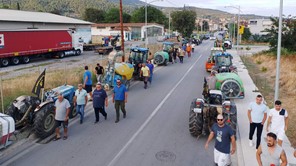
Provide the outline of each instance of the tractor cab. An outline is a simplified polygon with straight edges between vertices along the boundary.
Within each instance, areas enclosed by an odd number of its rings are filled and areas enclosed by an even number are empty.
[[[174,47],[174,43],[170,42],[163,42],[163,51],[164,51],[169,53],[173,51]]]
[[[218,53],[223,52],[223,49],[220,47],[214,47],[211,49],[211,53],[207,61],[206,62],[205,67],[207,72],[208,71],[210,72],[213,67],[214,65],[215,67],[215,55]]]
[[[217,71],[218,73],[229,72],[236,72],[236,68],[237,67],[233,66],[232,59],[233,59],[232,55],[226,52],[220,52],[216,54],[214,58],[215,58],[214,61],[215,59],[215,64],[212,69],[213,70]]]
[[[142,63],[146,63],[148,59],[149,49],[146,48],[134,47],[130,49],[129,59],[129,63],[133,65],[134,67],[134,76],[136,76],[135,79],[137,79],[136,77],[140,76],[139,75]]]

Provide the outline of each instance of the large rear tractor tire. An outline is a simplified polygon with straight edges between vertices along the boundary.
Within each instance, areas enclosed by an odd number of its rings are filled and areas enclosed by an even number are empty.
[[[56,127],[54,109],[54,103],[49,103],[45,105],[39,110],[39,111],[35,113],[34,123],[34,127],[36,135],[41,138],[45,138],[54,133]]]
[[[237,137],[236,133],[237,135],[237,114],[235,113],[236,114],[232,114],[228,117],[230,117],[229,121],[228,119],[226,119],[225,124],[229,125],[233,131],[234,132],[235,140]],[[226,115],[225,115],[226,117],[228,116]]]
[[[202,134],[203,126],[203,120],[202,113],[196,114],[193,110],[195,107],[195,103],[196,99],[194,99],[191,104],[189,118],[189,131],[192,136],[197,137],[201,135]]]
[[[77,116],[78,113],[75,106],[72,104],[71,104],[69,116],[70,120],[71,119]]]

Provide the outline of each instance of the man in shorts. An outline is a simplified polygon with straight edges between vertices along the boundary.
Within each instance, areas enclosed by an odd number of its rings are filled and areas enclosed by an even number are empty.
[[[205,145],[205,148],[207,151],[209,142],[215,137],[215,139],[214,158],[216,165],[221,166],[226,166],[231,164],[231,160],[230,155],[234,154],[236,149],[236,145],[234,133],[230,126],[226,125],[224,122],[223,116],[224,115],[220,114],[217,117],[217,123],[215,123],[212,127],[210,134],[207,141]]]
[[[84,88],[87,92],[88,94],[89,92],[90,98],[89,100],[92,101],[92,73],[88,70],[88,66],[85,66],[85,71],[83,77],[84,84]]]
[[[277,141],[280,146],[282,146],[283,139],[287,130],[288,124],[288,114],[287,110],[283,109],[281,106],[281,102],[280,100],[276,100],[275,103],[275,107],[272,109],[270,109],[266,129],[268,133],[269,131],[269,125],[270,127],[270,132],[271,132],[277,135],[278,141]]]
[[[64,129],[64,134],[63,139],[66,140],[68,136],[67,134],[68,130],[68,122],[70,110],[70,104],[68,100],[64,98],[62,94],[60,94],[59,93],[58,98],[55,102],[55,122],[56,120],[57,127],[55,131],[56,133],[56,137],[54,139],[55,141],[61,138],[60,133],[60,129],[59,129],[62,124]]]

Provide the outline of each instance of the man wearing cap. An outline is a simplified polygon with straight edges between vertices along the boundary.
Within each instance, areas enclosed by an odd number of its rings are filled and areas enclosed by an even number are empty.
[[[127,91],[125,85],[121,84],[121,80],[119,79],[115,81],[117,85],[115,86],[114,87],[112,98],[113,98],[113,103],[115,103],[116,117],[116,121],[114,122],[118,124],[120,115],[119,111],[120,107],[123,114],[123,118],[126,118],[126,116],[125,103],[127,103]]]
[[[107,113],[105,111],[105,107],[108,107],[108,100],[106,91],[103,88],[102,90],[102,86],[100,82],[99,81],[96,85],[96,89],[93,92],[93,106],[95,114],[95,123],[99,122],[99,113],[100,113],[105,117],[105,121],[107,118]]]
[[[231,163],[230,155],[234,154],[236,149],[236,146],[234,133],[230,126],[226,125],[224,122],[223,116],[224,115],[220,114],[217,117],[217,123],[215,123],[212,127],[210,134],[207,141],[205,145],[205,148],[207,151],[209,142],[215,137],[215,138],[214,159],[215,163],[219,166],[223,166],[230,165]]]
[[[76,110],[79,115],[80,113],[80,124],[84,123],[83,122],[84,116],[84,110],[88,100],[87,94],[86,90],[83,89],[83,85],[82,84],[78,84],[78,88],[75,92],[74,101],[74,106],[76,106]]]
[[[68,136],[67,134],[68,130],[68,122],[70,110],[70,104],[68,100],[64,98],[62,94],[59,94],[58,96],[58,100],[55,101],[55,119],[57,126],[56,131],[55,129],[56,134],[56,138],[55,136],[54,140],[57,140],[61,138],[60,133],[60,129],[58,128],[62,125],[63,125],[64,131],[64,135],[63,139],[66,140]]]
[[[97,80],[97,82],[102,82],[102,78],[104,73],[104,68],[101,66],[100,65],[98,62],[97,65],[95,68]]]

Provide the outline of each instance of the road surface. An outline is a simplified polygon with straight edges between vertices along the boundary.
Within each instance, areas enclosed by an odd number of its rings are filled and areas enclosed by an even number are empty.
[[[71,122],[69,129],[69,136],[67,140],[63,140],[53,141],[46,144],[35,144],[25,152],[5,162],[0,160],[0,165],[27,166],[35,165],[50,166],[78,166],[82,165],[93,166],[194,166],[205,166],[214,165],[213,158],[213,153],[214,139],[210,145],[209,150],[204,150],[204,145],[207,137],[202,137],[198,140],[190,135],[188,129],[188,120],[190,104],[194,97],[201,97],[204,76],[209,74],[205,72],[204,64],[214,42],[208,40],[197,46],[193,55],[191,58],[185,58],[184,63],[170,64],[168,66],[158,67],[155,72],[152,84],[146,91],[143,87],[143,82],[137,82],[131,86],[128,97],[128,102],[126,106],[127,112],[127,119],[121,119],[119,123],[115,124],[115,113],[113,104],[109,101],[109,106],[106,110],[108,114],[108,119],[104,120],[101,115],[101,119],[98,124],[94,124],[94,114],[90,104],[87,106],[85,122],[81,125],[77,118]]]

